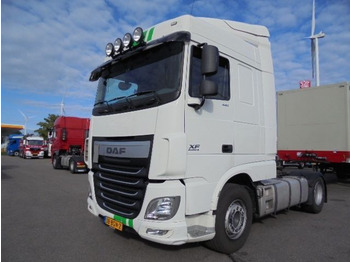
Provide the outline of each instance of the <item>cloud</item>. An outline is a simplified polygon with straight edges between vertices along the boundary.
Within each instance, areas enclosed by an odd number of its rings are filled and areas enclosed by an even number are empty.
[[[151,0],[119,1],[107,0],[103,1],[67,0],[56,1],[42,0],[2,0],[2,76],[1,80],[2,90],[11,90],[38,103],[24,103],[29,107],[27,111],[41,111],[48,110],[42,102],[57,104],[65,97],[67,109],[72,114],[87,114],[87,107],[91,109],[96,91],[96,82],[88,82],[90,72],[105,60],[104,50],[106,43],[114,41],[116,37],[121,37],[127,32],[131,32],[137,25],[145,28],[168,19],[181,15],[191,13],[195,16],[219,18],[267,26],[270,31],[277,89],[297,88],[300,80],[311,79],[311,54],[309,37],[311,30],[311,19],[312,1],[268,0],[242,0],[238,1],[216,0]],[[327,37],[320,39],[320,60],[321,82],[325,84],[349,80],[350,64],[350,7],[349,0],[316,0],[316,32],[323,30]],[[12,106],[19,106],[23,99],[12,99],[8,97],[1,102],[9,112]],[[6,119],[13,119],[11,113],[2,113]]]

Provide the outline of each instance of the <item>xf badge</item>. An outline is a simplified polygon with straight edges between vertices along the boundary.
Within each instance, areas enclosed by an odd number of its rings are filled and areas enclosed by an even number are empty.
[[[199,151],[200,147],[200,144],[190,144],[188,151]]]

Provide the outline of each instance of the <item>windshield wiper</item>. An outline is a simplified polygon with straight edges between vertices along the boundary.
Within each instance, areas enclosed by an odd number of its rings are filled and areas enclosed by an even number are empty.
[[[123,97],[117,97],[107,101],[107,103],[108,103],[122,99],[127,97],[125,96],[121,96]]]
[[[125,96],[121,97],[118,97],[111,99],[107,101],[106,100],[95,103],[94,106],[102,104],[107,104],[107,106],[110,106],[109,103],[115,101],[125,98],[127,97]]]
[[[133,94],[128,96],[126,99],[133,97],[136,97],[149,94],[153,94],[153,99],[155,99],[151,102],[157,102],[158,106],[159,105],[161,100],[158,95],[156,91],[152,90],[148,90],[150,91],[144,91]]]
[[[159,97],[156,91],[152,90],[148,90],[150,91],[144,91],[133,94],[128,96],[127,98],[131,98],[131,97],[144,95],[149,94],[154,94],[154,96],[158,102],[160,101]]]
[[[104,100],[105,101],[101,101],[94,104],[94,107],[98,105],[106,104],[106,107],[102,108],[98,108],[100,109],[99,111],[97,107],[96,110],[98,110],[99,113],[109,113],[110,111],[110,104],[109,106],[108,101]]]
[[[98,105],[107,103],[108,105],[108,102],[104,100],[105,101],[100,101],[94,104],[94,106],[97,106]]]

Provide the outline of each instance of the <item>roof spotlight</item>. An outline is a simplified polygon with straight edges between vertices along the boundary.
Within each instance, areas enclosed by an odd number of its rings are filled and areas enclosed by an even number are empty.
[[[114,42],[114,49],[116,53],[120,53],[122,51],[123,45],[123,41],[119,38],[117,38]]]
[[[137,27],[134,31],[133,34],[133,38],[135,42],[139,43],[143,41],[143,37],[144,37],[143,33],[143,29],[141,27]]]
[[[106,45],[105,52],[107,56],[112,56],[114,52],[114,48],[112,43],[109,43]]]
[[[130,48],[133,42],[132,35],[130,33],[126,33],[123,38],[123,44],[126,48]]]

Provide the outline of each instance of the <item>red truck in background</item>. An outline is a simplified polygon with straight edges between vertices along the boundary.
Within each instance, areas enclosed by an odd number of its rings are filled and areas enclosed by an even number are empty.
[[[45,141],[43,137],[35,136],[26,136],[20,141],[19,152],[19,156],[25,159],[28,158],[44,158],[45,151],[47,150],[47,146]]]
[[[49,155],[51,155],[51,159],[53,168],[57,169],[64,168],[68,168],[71,173],[82,172],[87,172],[88,170],[87,166],[84,161],[83,153],[84,153],[85,140],[88,136],[90,121],[91,120],[87,118],[69,117],[62,116],[57,118],[54,124],[54,129],[49,134]]]

